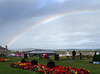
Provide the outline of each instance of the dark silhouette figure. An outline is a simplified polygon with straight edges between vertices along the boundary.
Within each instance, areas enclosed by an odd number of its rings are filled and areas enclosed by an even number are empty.
[[[74,49],[72,52],[72,60],[75,60],[76,51]]]

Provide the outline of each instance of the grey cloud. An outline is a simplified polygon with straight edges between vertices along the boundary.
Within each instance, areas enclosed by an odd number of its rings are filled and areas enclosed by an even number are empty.
[[[68,16],[65,16],[59,19],[46,23],[35,28],[28,32],[14,43],[11,47],[34,47],[45,48],[46,45],[46,48],[64,48],[76,46],[82,47],[83,46],[84,48],[89,46],[90,47],[100,47],[98,46],[100,43],[100,32],[99,28],[100,28],[99,22],[100,24],[99,18],[100,20],[100,14],[99,12],[97,13],[92,13]],[[53,0],[49,3],[47,3],[51,0],[45,0],[48,2],[42,2],[42,0],[29,0],[31,1],[25,0],[2,0],[0,3],[0,25],[3,25],[1,26],[0,27],[0,32],[2,35],[0,41],[3,45],[4,44],[7,42],[8,42],[18,35],[23,31],[24,31],[31,26],[34,26],[40,22],[50,17],[52,17],[57,14],[61,14],[63,13],[79,11],[86,10],[99,10],[100,1],[88,0],[60,0],[57,2],[58,0]],[[3,43],[3,39],[5,39],[4,41]],[[44,5],[41,4],[45,3],[44,4]],[[7,28],[7,32],[6,30]]]
[[[79,9],[81,10],[88,9],[88,7],[90,8],[92,9],[94,5],[94,7],[98,4],[99,6],[99,2],[90,1],[90,0],[88,1],[84,0],[86,1],[81,1],[77,0],[73,1],[74,0],[69,1],[71,0],[64,1],[66,0],[59,0],[58,2],[64,2],[60,4],[54,3],[48,4],[40,9],[37,9],[39,1],[41,5],[43,3],[42,0],[36,0],[38,1],[34,0],[29,0],[31,1],[23,0],[12,0],[14,1],[10,0],[4,0],[6,1],[2,1],[2,3],[0,5],[0,11],[1,9],[0,14],[0,16],[2,20],[3,21],[5,22],[10,20],[11,21],[15,19],[16,20],[27,18],[29,18],[37,16],[46,15],[46,14],[48,15],[60,13],[64,12],[73,11],[77,9],[79,10]],[[54,1],[56,2],[58,1],[56,0]],[[50,1],[53,2],[53,1],[54,0]],[[88,6],[93,6],[91,7]],[[44,2],[46,2],[45,0]]]

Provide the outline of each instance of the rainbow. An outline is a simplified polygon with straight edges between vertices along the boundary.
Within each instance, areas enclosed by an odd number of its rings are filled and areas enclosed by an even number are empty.
[[[100,13],[100,10],[80,10],[82,11],[77,11],[64,13],[56,15],[52,17],[46,19],[36,24],[31,26],[25,30],[15,37],[9,42],[7,44],[9,48],[12,44],[13,44],[24,35],[30,31],[42,25],[50,22],[64,17],[67,16],[65,17],[76,15],[88,14],[93,13],[91,14],[96,13]]]

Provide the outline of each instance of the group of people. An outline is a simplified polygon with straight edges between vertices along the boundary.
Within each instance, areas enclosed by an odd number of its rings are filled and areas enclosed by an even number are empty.
[[[72,52],[72,59],[75,60],[76,52],[74,49]],[[67,58],[68,60],[70,55],[71,56],[68,49],[67,51],[66,49]]]

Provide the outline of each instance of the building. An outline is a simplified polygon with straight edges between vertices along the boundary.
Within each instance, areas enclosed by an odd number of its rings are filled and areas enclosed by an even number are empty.
[[[0,47],[0,55],[1,57],[6,56],[7,58],[8,54],[8,49],[6,45],[5,48],[1,46]]]
[[[42,59],[43,55],[43,54],[47,54],[47,59],[50,60],[50,56],[53,55],[55,55],[55,60],[59,60],[59,54],[55,53],[57,52],[51,51],[33,51],[28,53],[30,57],[37,56],[41,57],[39,58]]]
[[[30,56],[39,55],[47,54],[50,55],[55,55],[57,53],[53,51],[33,51],[28,53]]]

